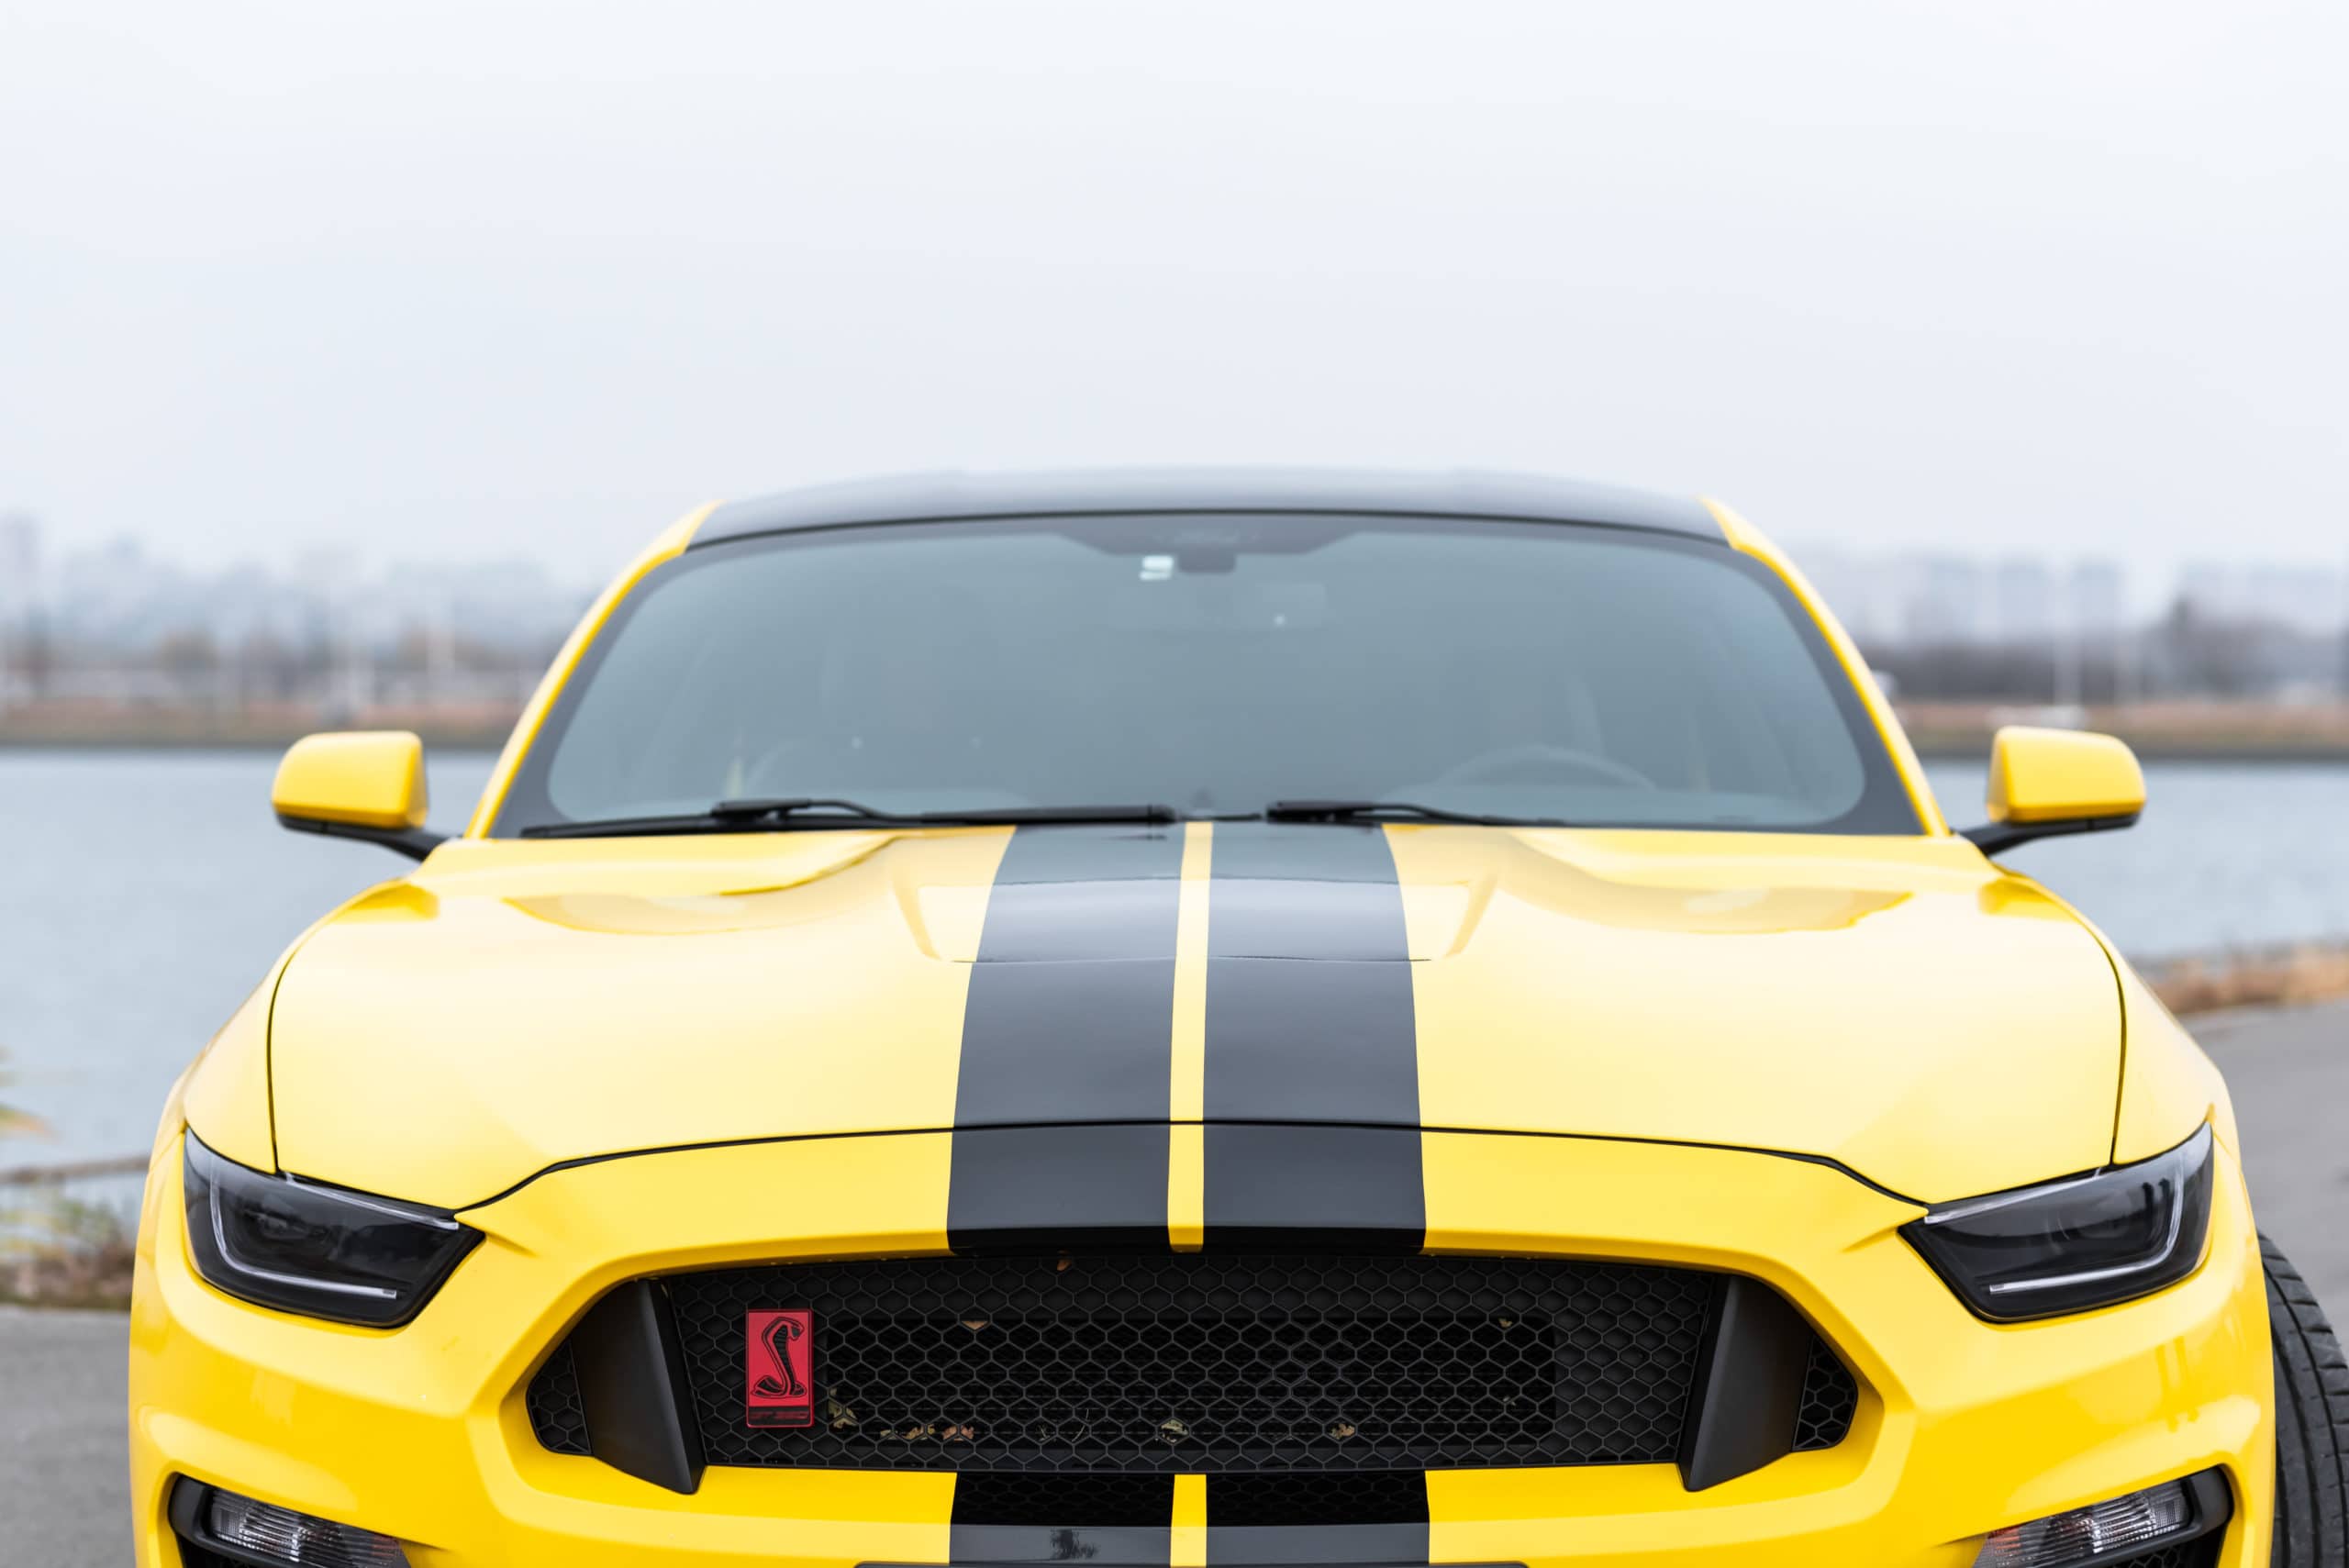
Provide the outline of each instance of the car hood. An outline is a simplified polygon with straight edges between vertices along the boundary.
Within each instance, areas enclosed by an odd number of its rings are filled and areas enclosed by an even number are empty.
[[[1256,845],[1255,927],[1291,932],[1281,982],[1409,977],[1385,1016],[1416,1054],[1416,1121],[1429,1127],[1694,1142],[1830,1159],[1893,1191],[1928,1202],[2012,1186],[2102,1164],[2110,1150],[2121,1044],[2116,974],[2097,937],[2058,903],[1955,840],[1425,827],[1270,828],[1276,854]],[[1008,870],[1008,829],[553,841],[458,840],[322,924],[285,967],[270,1018],[270,1085],[280,1164],[303,1175],[448,1207],[472,1206],[564,1161],[712,1142],[952,1127],[988,914],[1043,907]],[[1185,1027],[1169,885],[1111,868],[1088,885],[1077,857],[1075,919],[1027,921],[1018,959],[1090,983],[1124,958],[1119,943],[1164,943],[1174,1036]],[[1333,834],[1373,844],[1401,915],[1393,963],[1368,966],[1352,945],[1359,897],[1330,899],[1314,848]],[[1327,1070],[1329,1120],[1357,1120],[1354,1018],[1343,1005],[1263,1020],[1267,1048]],[[1183,900],[1242,829],[1126,829],[1130,838],[1170,838]],[[1080,1120],[1075,1099],[973,1093],[963,1120]],[[1097,1018],[1063,1005],[1028,1021],[1081,1051]],[[1250,924],[1221,891],[1183,916]]]

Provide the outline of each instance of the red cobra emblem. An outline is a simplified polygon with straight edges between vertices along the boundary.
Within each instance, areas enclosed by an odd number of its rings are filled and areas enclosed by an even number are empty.
[[[765,1397],[796,1399],[806,1396],[807,1391],[794,1373],[788,1345],[806,1332],[803,1323],[796,1317],[777,1316],[764,1330],[763,1339],[780,1379],[772,1373],[761,1376],[753,1385],[753,1393]]]

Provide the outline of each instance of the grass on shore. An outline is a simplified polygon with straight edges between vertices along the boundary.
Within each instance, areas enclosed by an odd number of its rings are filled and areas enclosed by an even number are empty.
[[[135,1240],[121,1211],[114,1207],[35,1187],[26,1195],[0,1205],[0,1303],[57,1307],[123,1308],[128,1304]],[[41,1130],[38,1118],[0,1103],[0,1135]],[[0,1087],[8,1082],[4,1062],[0,1062]]]
[[[126,1309],[129,1303],[136,1240],[119,1208],[50,1192],[0,1212],[0,1303],[38,1307]]]
[[[2325,945],[2310,944],[2250,952],[2198,956],[2146,966],[2143,977],[2166,1006],[2181,1017],[2234,1007],[2301,1005],[2349,995],[2349,944]]]
[[[0,1137],[15,1132],[39,1131],[42,1129],[42,1124],[28,1113],[12,1107],[4,1102],[0,1102]],[[6,1067],[6,1051],[0,1050],[0,1088],[6,1088],[11,1080]]]

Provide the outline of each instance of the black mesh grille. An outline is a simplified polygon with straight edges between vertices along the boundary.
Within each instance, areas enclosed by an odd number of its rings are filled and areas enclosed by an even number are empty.
[[[1712,1275],[1677,1269],[1521,1259],[1293,1257],[1184,1254],[1048,1259],[935,1258],[780,1265],[668,1277],[706,1458],[714,1464],[1110,1473],[1382,1471],[1473,1466],[1673,1462],[1712,1291]],[[817,1423],[812,1429],[751,1429],[743,1418],[746,1313],[798,1307],[815,1313]],[[542,1444],[561,1453],[590,1451],[568,1349],[551,1357],[529,1389],[529,1412]],[[1855,1395],[1849,1373],[1823,1347],[1811,1356],[1799,1441],[1827,1447],[1847,1432]]]
[[[535,1432],[542,1446],[557,1453],[585,1455],[592,1453],[572,1349],[567,1341],[559,1347],[529,1385],[526,1407]]]
[[[1475,1259],[1116,1256],[1059,1260],[941,1258],[757,1269],[674,1276],[669,1282],[708,1461],[731,1464],[1118,1471],[1352,1469],[1506,1463],[1586,1463],[1673,1460],[1711,1290],[1708,1275],[1667,1269]],[[786,1305],[816,1313],[818,1425],[807,1430],[753,1429],[741,1418],[746,1312]]]
[[[1798,1417],[1795,1451],[1810,1451],[1833,1448],[1848,1435],[1856,1410],[1857,1388],[1852,1373],[1823,1340],[1813,1338]]]

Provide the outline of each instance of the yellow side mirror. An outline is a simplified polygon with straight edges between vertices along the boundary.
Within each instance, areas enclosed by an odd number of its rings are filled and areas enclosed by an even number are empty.
[[[2133,825],[2145,805],[2145,786],[2140,762],[2126,743],[2111,736],[2030,727],[2006,727],[1996,732],[1986,796],[1989,825],[1967,830],[1965,836],[1990,853],[2043,837],[2115,829]]]
[[[282,825],[293,829],[373,841],[421,860],[441,839],[422,830],[429,807],[422,741],[410,732],[343,732],[312,735],[295,743],[281,762],[273,785],[272,805]]]

